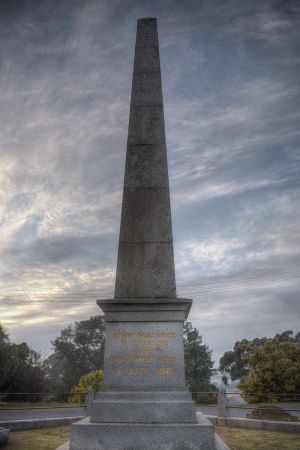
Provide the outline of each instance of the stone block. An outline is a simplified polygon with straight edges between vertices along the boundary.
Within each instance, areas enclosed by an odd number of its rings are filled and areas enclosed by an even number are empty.
[[[172,237],[171,216],[168,208],[170,201],[169,196],[169,192],[167,188],[149,188],[145,189],[125,189],[123,195],[123,204],[121,221],[120,242],[137,242],[141,243],[152,242],[161,242],[172,243]]]
[[[139,298],[136,297],[132,298],[119,298],[98,300],[97,303],[105,313],[105,323],[116,322],[124,323],[122,322],[159,322],[163,321],[167,323],[170,322],[184,322],[188,315],[193,300],[188,299],[167,297],[169,298]]]
[[[115,298],[146,297],[176,297],[175,277],[173,247],[172,243],[164,242],[151,242],[129,243],[119,242],[118,261],[116,279]]]
[[[135,49],[134,70],[134,74],[141,73],[160,72],[159,47],[155,47],[145,47],[141,48],[139,47]]]
[[[141,106],[146,105],[163,105],[163,101],[161,83],[161,79],[160,72],[155,73],[135,73],[133,79],[131,105]]]
[[[106,342],[104,362],[104,384],[108,387],[120,387],[124,389],[147,390],[151,392],[152,400],[161,403],[167,401],[172,402],[172,398],[176,403],[176,392],[172,392],[175,388],[185,390],[184,367],[184,357],[182,337],[183,322],[146,322],[132,322],[126,323],[108,322],[106,330]],[[138,400],[151,401],[145,394]],[[170,392],[161,392],[157,393],[156,390],[163,391],[167,388]],[[185,400],[191,401],[189,395]]]
[[[125,171],[124,188],[127,189],[137,188],[162,187],[169,189],[168,177],[167,160],[165,146],[164,144],[160,145],[152,145],[135,145],[127,147],[126,166]]]
[[[92,405],[91,422],[99,422],[103,423],[108,422],[112,422],[121,423],[125,422],[136,423],[177,423],[181,422],[188,423],[196,422],[196,410],[195,405],[188,391],[182,391],[184,395],[178,391],[169,392],[159,391],[144,391],[134,392],[130,391],[124,392],[116,390],[109,392],[99,392],[96,399]]]
[[[138,20],[137,25],[136,43],[136,47],[151,47],[158,46],[158,42],[157,23],[156,18],[143,18]]]
[[[137,145],[144,144],[142,145],[157,144],[165,144],[164,118],[163,107],[161,106],[140,106],[132,105],[130,111],[130,115],[128,137],[128,145]]]
[[[72,425],[71,440],[70,450],[167,450],[216,450],[215,443],[215,436],[213,427],[205,417],[197,415],[197,423],[150,424],[136,423],[91,423],[89,418],[86,418]]]

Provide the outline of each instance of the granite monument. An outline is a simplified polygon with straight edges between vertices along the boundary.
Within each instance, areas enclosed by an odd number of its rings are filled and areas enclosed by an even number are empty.
[[[156,18],[138,19],[130,112],[121,222],[114,298],[96,302],[105,314],[106,332],[104,371],[104,386],[92,402],[90,416],[72,425],[70,450],[188,450],[216,450],[214,427],[202,414],[196,413],[195,405],[185,384],[183,338],[183,324],[188,315],[193,300],[177,297],[176,292],[170,201],[160,62]]]

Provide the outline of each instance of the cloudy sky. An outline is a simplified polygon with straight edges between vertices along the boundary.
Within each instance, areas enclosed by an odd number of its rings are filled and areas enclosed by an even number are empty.
[[[26,341],[46,356],[51,350],[50,341],[68,324],[100,313],[94,299],[112,296],[115,276],[136,26],[137,18],[152,16],[158,19],[169,165],[175,256],[178,293],[195,299],[190,318],[214,353],[215,361],[239,339],[273,335],[286,329],[300,330],[299,282],[300,278],[300,91],[300,2],[296,0],[199,0],[195,1],[87,0],[19,0],[0,0],[0,254],[0,319],[8,328],[13,342]]]

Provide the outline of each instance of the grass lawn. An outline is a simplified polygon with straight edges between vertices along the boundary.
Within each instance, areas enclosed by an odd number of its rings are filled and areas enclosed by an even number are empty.
[[[216,427],[216,430],[226,443],[230,446],[231,450],[300,450],[300,435],[296,434],[255,430],[249,430],[237,428],[221,427]],[[1,446],[1,450],[54,450],[59,446],[69,440],[69,426],[52,428],[11,432],[9,436],[9,443]]]
[[[38,402],[0,402],[0,409],[5,409],[34,408],[41,407],[45,408],[66,407],[73,407],[82,406],[82,405],[70,403],[71,402],[57,401],[49,402],[43,401],[45,402],[42,401]]]
[[[220,436],[229,446],[233,450],[300,450],[300,435],[295,433],[290,433],[276,432],[257,430],[251,430],[238,428],[220,427],[216,427],[216,430]]]
[[[1,450],[55,450],[59,446],[63,444],[69,440],[69,436],[70,426],[61,426],[63,427],[48,428],[32,430],[18,431],[10,432],[9,437],[9,442],[6,444],[1,446]]]

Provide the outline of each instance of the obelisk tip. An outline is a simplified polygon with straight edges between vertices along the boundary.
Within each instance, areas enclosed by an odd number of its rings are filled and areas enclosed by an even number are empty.
[[[156,22],[157,19],[153,17],[146,17],[138,19],[138,23],[141,22],[148,22],[152,21]]]

